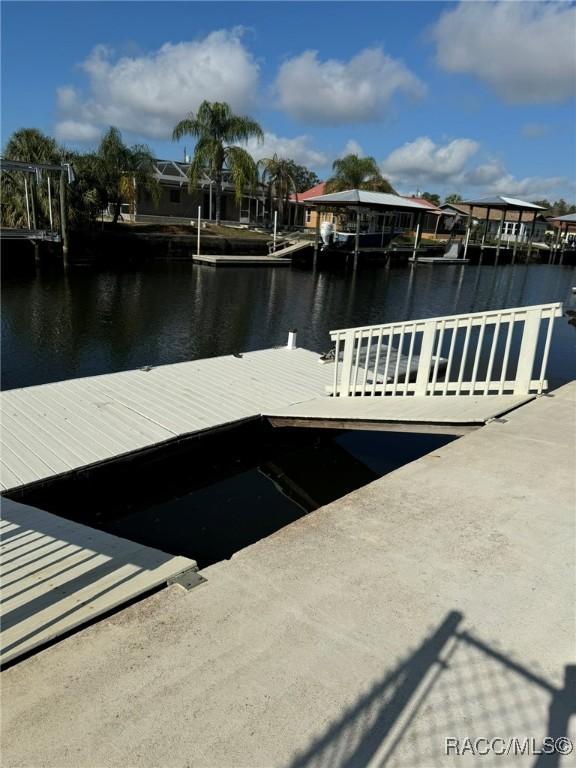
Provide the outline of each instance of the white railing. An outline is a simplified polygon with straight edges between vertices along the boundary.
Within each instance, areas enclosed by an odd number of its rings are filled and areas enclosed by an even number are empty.
[[[562,303],[541,305],[331,331],[330,336],[335,345],[333,385],[327,389],[335,396],[398,396],[518,394],[541,393],[547,389],[546,370],[555,318],[562,315]]]

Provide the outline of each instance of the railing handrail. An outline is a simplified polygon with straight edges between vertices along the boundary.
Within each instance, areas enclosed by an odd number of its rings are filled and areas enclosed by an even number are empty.
[[[330,331],[330,335],[335,344],[333,384],[331,390],[335,396],[374,396],[379,393],[393,395],[447,395],[452,392],[457,395],[495,392],[500,395],[510,391],[514,394],[542,393],[547,387],[545,375],[555,318],[562,316],[562,302],[545,304],[351,328]],[[507,375],[511,365],[515,372],[512,379]],[[534,367],[539,367],[539,377],[534,377]],[[485,333],[488,326],[494,326],[493,333]],[[516,330],[520,324],[520,339]],[[515,335],[518,343],[511,344]],[[541,346],[543,326],[545,331]],[[495,366],[501,370],[496,375]]]
[[[487,325],[494,323],[506,315],[514,315],[515,322],[521,320],[525,314],[534,310],[541,310],[543,319],[550,317],[549,312],[553,312],[553,317],[561,317],[563,305],[561,301],[546,304],[534,305],[516,308],[497,309],[478,312],[402,321],[391,323],[370,325],[366,326],[348,327],[329,331],[331,337],[336,334],[342,334],[348,332],[365,332],[386,331],[403,327],[407,330],[416,327],[420,327],[426,324],[437,322],[459,322],[463,320],[473,320],[485,321]],[[450,324],[444,327],[450,328]]]

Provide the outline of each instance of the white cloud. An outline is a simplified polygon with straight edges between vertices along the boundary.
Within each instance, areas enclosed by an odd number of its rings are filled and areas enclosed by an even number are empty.
[[[397,92],[403,92],[414,97],[422,95],[425,86],[401,62],[390,57],[379,48],[364,49],[348,61],[330,59],[323,62],[319,60],[316,51],[309,50],[284,62],[279,71],[275,84],[279,107],[284,110],[293,118],[310,122],[340,124],[372,121],[382,116],[392,96]]]
[[[256,160],[272,157],[275,153],[282,158],[290,159],[305,166],[320,167],[327,165],[328,159],[326,155],[310,146],[310,137],[303,135],[292,138],[279,137],[273,133],[265,132],[264,140],[261,144],[255,139],[249,140],[246,144],[248,150]]]
[[[476,141],[466,138],[456,139],[443,146],[435,144],[429,137],[420,137],[412,142],[407,143],[395,150],[383,161],[382,166],[384,174],[397,181],[406,181],[423,184],[423,183],[440,184],[460,175],[464,170],[469,159],[477,152],[479,145]]]
[[[434,143],[429,137],[420,137],[411,142],[407,143],[391,152],[382,164],[383,173],[393,182],[396,188],[412,192],[417,188],[445,194],[457,191],[461,194],[504,194],[533,199],[551,194],[566,195],[573,186],[567,178],[557,176],[543,177],[534,176],[519,178],[508,172],[500,161],[492,159],[473,165],[472,160],[479,153],[480,143],[468,138],[458,138],[443,145]]]
[[[101,135],[101,129],[97,126],[93,124],[74,120],[63,120],[58,123],[57,130],[57,135],[60,140],[64,140],[84,142],[92,142],[98,139]]]
[[[156,51],[137,57],[123,57],[114,61],[112,51],[105,46],[97,46],[83,63],[82,67],[89,77],[89,90],[87,96],[68,86],[59,89],[57,94],[60,119],[56,127],[57,135],[61,138],[84,140],[90,134],[88,125],[95,129],[111,125],[146,136],[157,138],[169,138],[175,124],[189,112],[195,111],[203,99],[228,102],[235,111],[244,112],[254,108],[260,69],[242,43],[240,29],[215,31],[201,40],[165,44]],[[78,132],[74,133],[74,124],[78,125]]]
[[[531,177],[517,178],[503,170],[503,172],[501,176],[488,185],[487,190],[490,193],[517,196],[522,198],[533,199],[545,197],[554,191],[559,196],[570,186],[569,181],[563,177]]]
[[[446,12],[435,25],[431,33],[437,45],[436,61],[445,71],[474,74],[493,87],[502,98],[511,103],[544,103],[568,100],[576,92],[576,59],[574,55],[576,30],[576,6],[563,2],[461,2],[457,7]]]
[[[466,188],[482,188],[488,194],[497,194],[517,196],[529,199],[541,198],[553,192],[559,196],[565,193],[566,189],[570,187],[570,182],[566,177],[554,176],[549,177],[531,176],[519,178],[508,172],[502,163],[496,160],[487,162],[466,170],[458,180],[458,184]]]
[[[361,145],[357,141],[353,139],[349,139],[345,145],[339,157],[344,157],[351,154],[357,155],[359,157],[364,157],[364,151]]]

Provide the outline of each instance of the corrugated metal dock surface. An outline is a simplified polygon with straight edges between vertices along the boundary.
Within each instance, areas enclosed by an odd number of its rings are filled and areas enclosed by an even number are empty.
[[[234,356],[220,357],[66,381],[0,393],[2,432],[0,467],[0,490],[7,491],[94,465],[180,438],[262,416],[290,419],[341,420],[336,426],[345,428],[344,421],[357,422],[403,423],[408,426],[434,423],[480,425],[529,400],[532,396],[328,398],[326,389],[333,379],[333,364],[320,365],[316,352],[282,347]]]
[[[258,417],[266,410],[277,411],[300,401],[322,396],[332,376],[332,366],[318,365],[318,353],[300,349],[279,348],[246,353],[241,356],[226,356],[60,382],[3,392],[0,397],[3,433],[0,472],[0,489],[5,491],[105,461],[187,435]]]
[[[452,425],[473,428],[481,426],[491,419],[496,418],[534,399],[535,395],[484,395],[478,396],[444,397],[415,396],[409,397],[393,397],[319,398],[295,404],[276,412],[266,412],[266,416],[271,419],[316,423],[320,421],[327,422],[357,422],[365,425],[369,422],[377,422],[383,429],[388,425],[405,424],[408,429],[414,429],[414,425],[445,425],[450,433]]]
[[[0,661],[4,664],[126,602],[161,585],[186,570],[196,568],[196,562],[185,557],[171,555],[59,517],[44,511],[3,498],[0,528],[0,551],[2,562],[1,650]]]

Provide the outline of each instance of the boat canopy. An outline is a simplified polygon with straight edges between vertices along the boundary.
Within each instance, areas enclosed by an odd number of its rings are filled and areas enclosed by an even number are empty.
[[[576,213],[572,213],[562,216],[558,217],[554,217],[553,216],[552,221],[568,223],[572,223],[576,224]]]
[[[306,200],[306,205],[317,205],[331,207],[364,207],[374,209],[427,213],[431,212],[429,207],[397,195],[357,189],[352,189],[344,191],[312,197]]]
[[[525,210],[530,211],[546,210],[546,208],[536,204],[511,197],[501,196],[493,196],[475,200],[470,200],[462,201],[460,205],[479,207],[483,208],[498,209]]]

